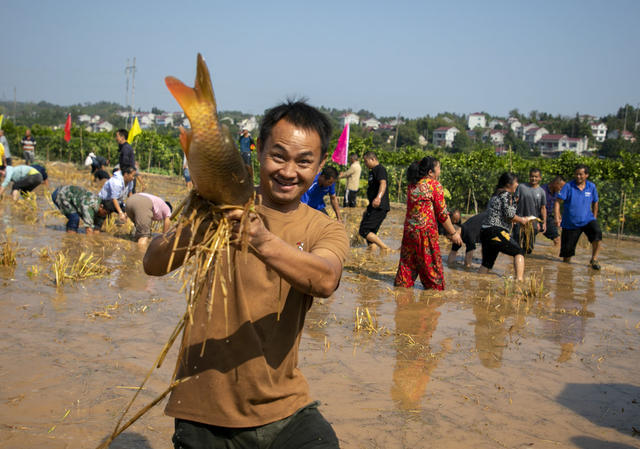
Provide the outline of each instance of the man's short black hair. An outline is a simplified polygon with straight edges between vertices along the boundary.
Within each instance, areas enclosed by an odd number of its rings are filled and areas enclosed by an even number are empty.
[[[539,168],[535,167],[534,167],[529,170],[529,175],[534,174],[532,173],[537,173],[541,174],[541,170]]]
[[[287,102],[279,105],[267,111],[261,122],[259,137],[259,146],[262,147],[270,136],[274,127],[279,121],[284,119],[293,125],[309,131],[315,131],[321,139],[321,157],[324,158],[328,150],[329,142],[331,135],[331,124],[327,116],[315,108],[309,105],[303,100],[297,101],[287,100]]]
[[[585,174],[589,175],[589,167],[585,164],[577,164],[574,169],[574,172],[581,169],[584,169]]]
[[[128,138],[128,134],[129,134],[127,130],[122,128],[116,131],[116,133],[121,135],[122,136],[126,139]]]
[[[321,174],[322,175],[323,175],[325,179],[337,179],[338,177],[338,173],[336,169],[331,166],[327,166],[322,169]]]
[[[368,151],[363,155],[363,159],[369,159],[378,160],[377,155],[372,151]]]

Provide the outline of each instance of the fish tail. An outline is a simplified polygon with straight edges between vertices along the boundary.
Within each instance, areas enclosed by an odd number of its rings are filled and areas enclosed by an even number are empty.
[[[197,62],[197,70],[195,82],[193,89],[174,77],[170,76],[165,77],[165,82],[169,90],[182,108],[192,124],[194,123],[196,116],[202,112],[202,107],[211,110],[215,117],[216,109],[216,104],[209,71],[202,55],[198,53]],[[184,145],[191,139],[185,138],[184,141],[181,137],[181,141]]]

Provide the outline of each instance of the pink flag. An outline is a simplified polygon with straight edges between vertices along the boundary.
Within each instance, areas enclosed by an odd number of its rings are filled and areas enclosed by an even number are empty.
[[[69,142],[71,138],[71,133],[70,135],[71,129],[71,116],[69,113],[65,124],[64,133],[64,140],[67,142]]]
[[[337,145],[333,153],[332,158],[333,161],[341,165],[347,165],[347,160],[349,141],[349,123],[347,123],[344,128],[338,140]]]

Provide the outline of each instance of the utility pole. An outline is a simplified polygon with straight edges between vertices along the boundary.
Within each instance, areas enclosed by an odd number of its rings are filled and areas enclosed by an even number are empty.
[[[135,56],[133,59],[132,78],[131,100],[131,124],[133,124],[134,106],[135,85],[136,60]]]
[[[129,58],[127,58],[125,69],[124,71],[126,76],[126,83],[125,96],[125,100],[124,105],[128,107],[129,103]]]
[[[397,144],[399,128],[399,113],[398,113],[396,121],[396,131],[394,141],[394,153],[397,149]]]
[[[627,114],[628,109],[628,105],[629,104],[625,105],[625,111],[624,120],[623,133],[626,132]]]
[[[16,106],[16,101],[17,97],[16,92],[16,88],[14,85],[14,109],[13,119],[14,125],[17,124]]]
[[[638,113],[640,109],[640,103],[637,104],[636,113],[636,117],[634,125],[634,131],[637,131],[638,125]]]
[[[136,59],[134,56],[133,60],[133,64],[129,66],[129,59],[127,59],[127,66],[125,67],[126,81],[126,96],[125,100],[126,102],[126,106],[130,108],[130,114],[127,120],[127,126],[129,126],[129,121],[133,122],[134,102],[135,76],[136,68]],[[131,77],[131,95],[129,98],[129,77]]]

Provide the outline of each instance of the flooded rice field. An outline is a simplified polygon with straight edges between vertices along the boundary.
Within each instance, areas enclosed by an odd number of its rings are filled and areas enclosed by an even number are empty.
[[[300,366],[325,417],[332,423],[344,448],[640,448],[640,293],[640,242],[605,239],[601,254],[602,272],[587,267],[591,249],[582,240],[572,264],[562,264],[548,241],[541,236],[532,255],[526,257],[525,285],[512,284],[510,258],[500,255],[493,275],[479,275],[476,268],[446,268],[447,289],[443,292],[424,291],[419,282],[411,291],[392,287],[400,252],[371,252],[355,239],[338,289],[330,298],[316,300],[308,316],[300,350]],[[111,432],[122,411],[150,369],[184,311],[184,298],[174,277],[146,277],[141,266],[142,253],[127,233],[130,229],[110,224],[109,233],[89,236],[64,233],[65,219],[52,210],[40,185],[35,202],[12,203],[7,197],[0,204],[0,243],[15,254],[16,263],[0,267],[0,448],[94,448]],[[163,415],[161,402],[112,443],[111,448],[170,448],[174,420]],[[152,375],[134,408],[138,409],[166,390],[177,355],[174,347],[164,365]],[[186,192],[182,179],[145,175],[146,190],[177,204]],[[64,164],[49,164],[51,190],[62,183],[90,186],[88,173]],[[85,279],[69,276],[57,287],[55,268],[92,255],[98,263]],[[393,209],[382,226],[381,237],[396,250],[401,240],[404,208]],[[355,236],[362,208],[345,211],[347,231]],[[443,239],[441,243],[445,257],[449,246]]]

